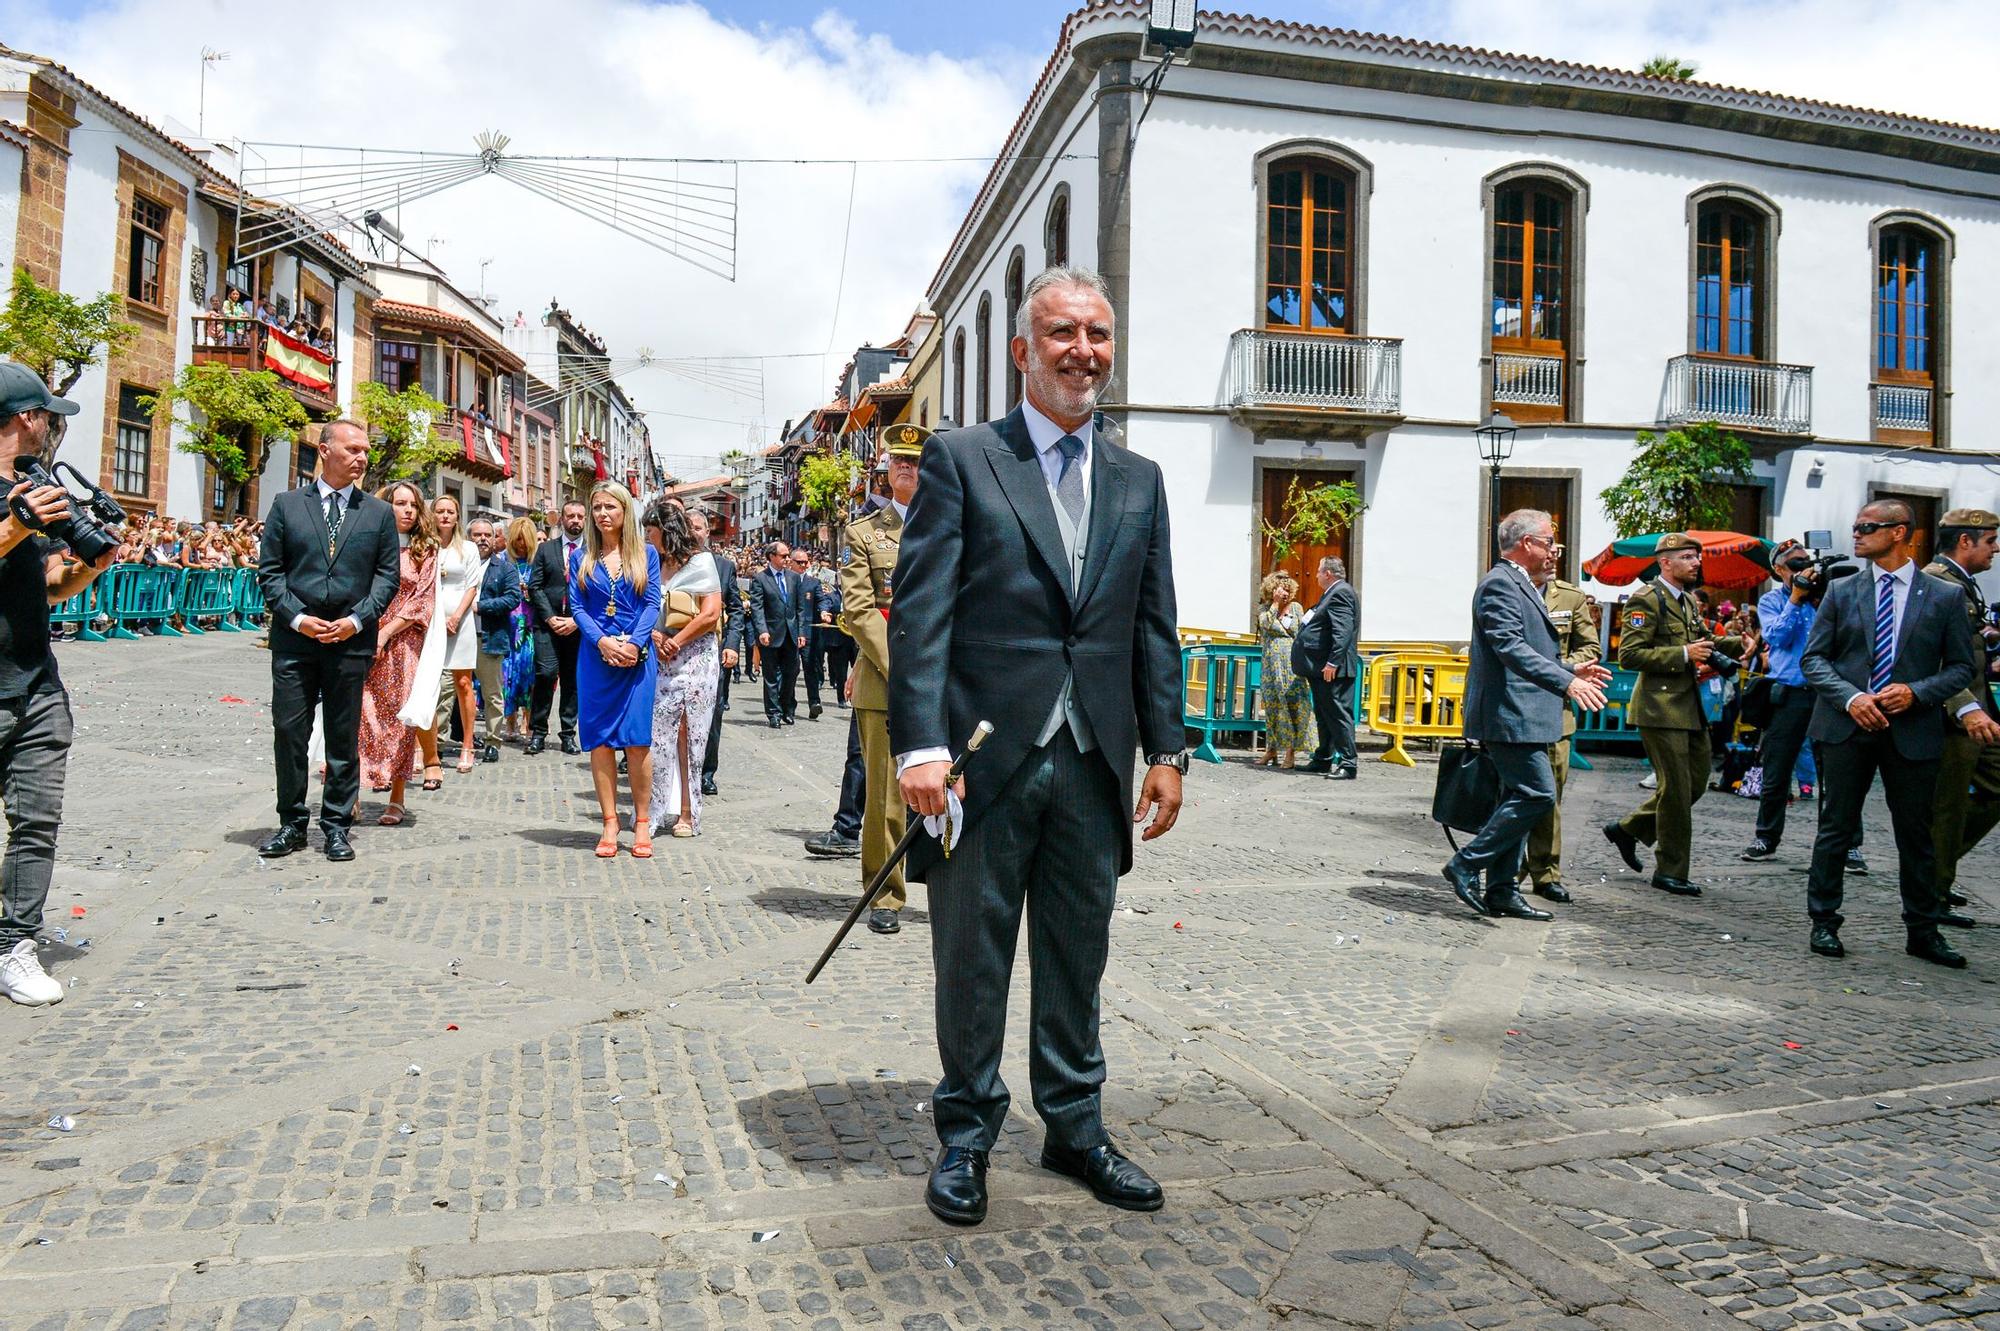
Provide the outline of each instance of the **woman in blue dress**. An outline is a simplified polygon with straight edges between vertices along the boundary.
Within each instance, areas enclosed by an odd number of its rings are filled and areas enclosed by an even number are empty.
[[[570,569],[570,607],[582,637],[578,657],[579,738],[589,757],[604,830],[595,850],[599,858],[613,858],[618,852],[617,749],[625,752],[633,802],[634,858],[651,858],[651,831],[647,816],[652,784],[651,751],[657,663],[650,641],[663,603],[658,554],[644,541],[631,495],[616,482],[599,481],[589,496],[590,526]]]

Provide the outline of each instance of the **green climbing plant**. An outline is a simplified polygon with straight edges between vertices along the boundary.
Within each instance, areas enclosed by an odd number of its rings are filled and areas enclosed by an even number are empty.
[[[1274,565],[1286,562],[1300,545],[1327,544],[1338,532],[1348,529],[1366,506],[1358,486],[1350,479],[1307,486],[1294,476],[1287,491],[1282,522],[1275,525],[1268,521],[1262,523],[1263,536],[1270,543]]]

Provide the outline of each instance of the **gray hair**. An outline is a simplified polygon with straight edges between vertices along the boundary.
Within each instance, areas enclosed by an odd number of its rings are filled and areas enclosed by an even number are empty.
[[[1014,335],[1026,339],[1033,337],[1031,311],[1035,300],[1042,292],[1059,287],[1082,287],[1093,291],[1103,299],[1107,307],[1111,307],[1111,297],[1104,279],[1095,270],[1073,265],[1058,265],[1047,268],[1035,276],[1026,286],[1015,319]],[[1113,323],[1115,328],[1116,315],[1113,311]]]
[[[1319,570],[1330,573],[1337,579],[1344,579],[1346,575],[1346,568],[1343,560],[1336,556],[1325,556],[1319,562]]]
[[[1499,550],[1504,553],[1514,550],[1525,538],[1535,534],[1545,526],[1553,527],[1553,517],[1545,511],[1530,509],[1514,510],[1500,519],[1497,530]]]

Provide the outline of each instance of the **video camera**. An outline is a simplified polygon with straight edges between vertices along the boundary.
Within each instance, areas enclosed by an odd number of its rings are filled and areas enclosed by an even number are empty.
[[[44,467],[39,460],[23,456],[17,459],[16,483],[24,481],[35,487],[50,487],[62,490],[69,504],[66,516],[43,524],[25,502],[25,495],[14,499],[11,505],[14,516],[24,525],[64,543],[84,563],[95,565],[122,542],[106,528],[121,526],[127,521],[127,514],[113,497],[66,462],[58,462],[51,468]],[[85,492],[77,495],[58,476],[66,471]]]
[[[1822,599],[1828,586],[1834,581],[1858,573],[1860,569],[1850,556],[1830,551],[1826,548],[1832,544],[1831,531],[1818,530],[1806,532],[1806,545],[1787,551],[1782,560],[1785,566],[1794,568],[1793,579],[1795,584],[1804,586],[1808,593],[1808,601],[1816,607]],[[1797,561],[1802,554],[1807,561],[1801,566]]]

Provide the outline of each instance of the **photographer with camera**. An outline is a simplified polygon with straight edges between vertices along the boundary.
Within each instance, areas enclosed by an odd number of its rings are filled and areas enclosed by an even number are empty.
[[[0,361],[0,474],[8,488],[6,513],[0,517],[0,802],[4,802],[10,830],[4,863],[0,863],[0,992],[16,1003],[37,1006],[61,1001],[63,985],[45,972],[35,951],[52,877],[68,754],[73,738],[72,716],[50,646],[50,608],[86,588],[114,559],[118,543],[78,511],[71,494],[39,467],[78,405],[53,395],[37,374],[18,364]]]
[[[1768,649],[1770,719],[1763,725],[1759,756],[1762,782],[1754,840],[1739,857],[1751,862],[1774,858],[1782,838],[1790,795],[1792,774],[1805,743],[1815,695],[1805,681],[1800,663],[1824,587],[1824,573],[1816,569],[1811,552],[1789,541],[1779,551],[1771,569],[1780,585],[1760,598],[1758,609],[1763,641]]]

